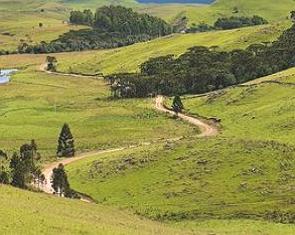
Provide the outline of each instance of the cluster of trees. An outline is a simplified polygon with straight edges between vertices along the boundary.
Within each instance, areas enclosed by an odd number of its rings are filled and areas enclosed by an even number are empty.
[[[36,182],[39,186],[39,184],[44,182],[45,178],[41,171],[39,163],[40,163],[41,156],[38,151],[38,148],[36,143],[33,139],[30,144],[25,144],[21,146],[19,152],[15,152],[9,160],[8,157],[3,151],[0,151],[1,162],[0,177],[0,183],[5,184],[10,184],[16,187],[23,188],[23,189],[27,188],[29,183]],[[8,167],[5,167],[4,161],[8,161]]]
[[[292,27],[283,33],[278,40],[272,43],[254,44],[244,50],[239,49],[228,52],[218,51],[216,47],[210,48],[199,46],[191,48],[185,53],[177,58],[173,55],[169,55],[150,59],[141,65],[140,73],[124,74],[113,74],[105,78],[110,82],[112,92],[115,97],[120,97],[125,98],[153,96],[157,94],[170,95],[190,93],[201,93],[223,88],[229,86],[242,83],[259,77],[275,73],[282,70],[295,66],[295,56],[294,52],[295,44],[295,24]]]
[[[217,29],[224,29],[222,30],[230,29],[239,28],[243,27],[259,25],[268,24],[268,21],[260,16],[254,15],[253,17],[235,16],[220,18],[214,23],[214,27]]]
[[[41,170],[41,156],[38,151],[38,147],[34,139],[30,144],[25,144],[21,146],[19,152],[15,152],[10,159],[4,151],[0,150],[0,184],[10,184],[13,186],[24,189],[27,189],[32,182],[39,187],[45,183],[47,185],[46,179]],[[53,170],[51,184],[56,194],[62,196],[74,198],[78,198],[77,193],[71,189],[68,181],[66,173],[62,164]],[[75,154],[74,139],[68,124],[64,124],[58,139],[57,154],[58,157],[73,157]]]
[[[103,49],[120,47],[133,44],[137,42],[146,41],[158,37],[170,34],[173,32],[173,27],[160,18],[155,17],[144,14],[140,14],[135,12],[131,9],[120,6],[105,6],[98,9],[94,15],[89,9],[82,12],[78,11],[72,11],[69,22],[77,24],[83,24],[91,26],[91,28],[78,30],[79,31],[71,31],[60,36],[60,38],[49,43],[43,42],[37,45],[30,45],[26,43],[19,44],[18,53],[49,53],[75,51],[94,49]]]
[[[71,11],[69,21],[70,19],[70,23],[74,24],[85,25],[92,26],[92,25],[94,21],[94,15],[92,11],[88,9],[87,9],[83,11]]]
[[[214,26],[209,25],[205,23],[201,23],[198,25],[194,24],[189,28],[185,31],[188,33],[205,32],[215,30],[223,30],[232,29],[251,26],[259,25],[268,24],[268,21],[260,16],[255,15],[252,17],[248,17],[240,16],[242,17],[235,16],[219,18],[217,20],[214,24]]]

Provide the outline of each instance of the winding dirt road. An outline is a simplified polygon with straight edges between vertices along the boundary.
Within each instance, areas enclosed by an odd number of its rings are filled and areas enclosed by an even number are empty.
[[[96,76],[92,75],[94,76],[87,75],[77,74],[68,73],[56,72],[50,71],[46,69],[47,67],[46,63],[39,65],[39,71],[45,72],[45,73],[49,74],[62,76],[75,77],[82,78],[80,77],[86,78],[90,78],[95,79],[99,77],[98,75]]]
[[[199,127],[199,128],[201,132],[198,136],[201,137],[207,137],[216,136],[218,133],[218,129],[214,126],[207,123],[201,120],[194,117],[189,116],[182,113],[178,113],[178,118],[179,118],[189,123]],[[169,113],[167,114],[175,115],[175,112],[165,107],[164,102],[164,97],[162,96],[157,96],[155,105],[156,109],[162,112]]]
[[[44,166],[42,173],[44,174],[45,178],[45,184],[39,186],[40,189],[46,193],[53,194],[54,190],[51,186],[51,180],[52,172],[54,168],[58,167],[59,164],[67,165],[74,162],[90,157],[99,155],[107,153],[118,152],[124,150],[128,148],[134,148],[138,146],[131,146],[129,147],[123,147],[114,149],[95,151],[81,154],[75,157],[71,158],[62,159],[53,163]],[[187,122],[200,128],[201,133],[197,136],[202,137],[210,137],[218,135],[218,129],[214,126],[194,117],[188,116],[179,112],[178,117]],[[164,102],[164,96],[157,96],[155,100],[155,108],[159,111],[173,115],[176,114],[172,111],[165,107]],[[44,64],[42,64],[39,69],[40,71],[55,75],[71,76],[76,77],[89,77],[89,76],[70,74],[59,73],[47,71]],[[90,198],[82,196],[81,200],[87,202],[93,202]],[[142,143],[142,145],[148,145],[152,144],[150,141],[146,143]],[[176,141],[182,138],[175,138],[170,140]]]
[[[71,158],[62,159],[53,163],[51,163],[45,166],[44,167],[42,171],[45,177],[45,182],[44,184],[39,186],[40,189],[46,193],[51,194],[55,193],[51,185],[51,180],[52,172],[54,168],[58,167],[59,164],[67,165],[74,162],[90,157],[107,153],[117,152],[125,149],[127,148],[117,148],[115,149],[103,150],[90,152],[81,154],[75,157]],[[92,202],[86,197],[82,197],[81,200],[88,202]]]

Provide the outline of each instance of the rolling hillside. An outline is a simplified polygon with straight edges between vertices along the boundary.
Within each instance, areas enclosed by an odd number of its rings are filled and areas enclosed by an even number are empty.
[[[276,222],[293,223],[292,216],[295,210],[293,202],[294,174],[294,127],[294,101],[293,97],[295,85],[268,83],[262,83],[256,85],[232,88],[210,94],[204,97],[184,97],[184,103],[186,111],[194,115],[210,116],[221,118],[221,133],[217,138],[205,139],[197,139],[193,136],[184,138],[181,142],[155,145],[151,147],[134,150],[127,150],[122,154],[109,154],[102,157],[93,157],[73,164],[67,167],[71,183],[74,188],[90,195],[99,202],[108,205],[123,205],[151,218],[174,221],[188,219],[216,219],[243,218],[262,219]],[[293,70],[289,70],[271,77],[271,80],[294,82]]]
[[[105,234],[109,235],[118,234],[179,234],[184,229],[173,228],[173,227],[150,221],[134,215],[126,210],[121,210],[103,206],[58,198],[51,196],[29,192],[1,185],[0,192],[1,219],[0,230],[2,234],[21,234],[25,235],[40,234]],[[193,234],[188,229],[185,234]]]
[[[218,46],[220,50],[229,50],[239,48],[244,48],[254,43],[274,41],[284,30],[290,26],[290,21],[279,22],[268,25],[231,30],[192,34],[178,34],[154,40],[148,42],[140,43],[126,47],[107,50],[80,52],[79,57],[67,56],[65,54],[57,55],[58,61],[58,70],[64,72],[72,72],[90,74],[95,74],[99,72],[106,74],[121,72],[127,72],[136,71],[139,65],[152,57],[157,57],[162,55],[173,54],[177,56],[185,52],[188,48],[199,45],[206,46]]]
[[[264,17],[270,21],[281,21],[286,19],[292,9],[295,8],[295,4],[293,0],[284,0],[277,4],[277,1],[271,0],[256,1],[252,0],[248,1],[219,0],[209,6],[190,5],[182,4],[139,4],[132,0],[111,1],[97,0],[91,0],[79,1],[73,0],[59,1],[53,0],[47,1],[39,0],[27,1],[29,0],[22,1],[16,0],[12,2],[0,0],[0,50],[15,50],[21,41],[32,43],[37,43],[43,41],[50,41],[57,38],[60,35],[71,30],[78,30],[80,27],[71,26],[64,22],[68,19],[68,16],[71,9],[84,9],[88,8],[95,9],[100,6],[107,4],[122,4],[126,6],[131,7],[142,13],[148,13],[162,18],[172,23],[185,15],[188,19],[190,24],[204,22],[212,24],[218,18],[223,16],[240,15],[252,16],[254,13]],[[22,24],[17,23],[14,18],[22,18]],[[238,9],[238,13],[233,14],[233,9]],[[38,27],[39,23],[43,23],[43,27]]]

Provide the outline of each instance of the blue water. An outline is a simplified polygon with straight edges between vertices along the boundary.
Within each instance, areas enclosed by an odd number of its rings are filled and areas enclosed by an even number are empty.
[[[11,80],[10,79],[11,74],[12,74],[18,70],[14,69],[6,69],[4,70],[0,70],[0,85],[3,84],[7,83]]]
[[[203,4],[209,4],[215,1],[216,0],[137,0],[137,2],[142,3],[163,3],[161,4],[168,3],[181,3],[185,4],[186,3]]]

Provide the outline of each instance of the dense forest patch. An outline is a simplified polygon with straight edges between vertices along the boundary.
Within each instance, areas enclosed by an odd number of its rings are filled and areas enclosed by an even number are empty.
[[[293,51],[295,44],[295,25],[282,34],[277,41],[270,43],[253,44],[244,50],[235,50],[228,52],[218,51],[216,47],[209,48],[201,46],[194,47],[190,49],[185,53],[177,58],[173,55],[164,56],[156,58],[153,58],[142,64],[140,73],[136,73],[114,74],[107,77],[112,85],[112,89],[115,96],[128,98],[135,97],[145,97],[150,95],[159,94],[170,95],[192,93],[200,93],[220,89],[225,87],[242,83],[256,78],[275,73],[282,70],[289,68],[295,65],[295,59]]]
[[[37,45],[30,45],[26,43],[21,44],[18,49],[19,53],[49,53],[69,51],[79,51],[89,49],[100,49],[120,47],[133,44],[137,42],[146,41],[155,38],[171,34],[173,30],[171,26],[163,20],[159,18],[150,16],[147,14],[139,14],[130,9],[120,6],[106,6],[97,9],[95,15],[89,10],[71,12],[70,21],[73,24],[80,24],[89,26],[90,28],[77,31],[71,31],[60,36],[60,38],[49,43],[43,42]]]

